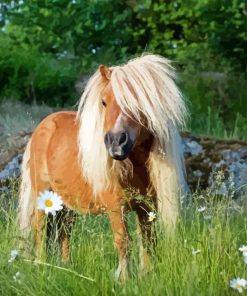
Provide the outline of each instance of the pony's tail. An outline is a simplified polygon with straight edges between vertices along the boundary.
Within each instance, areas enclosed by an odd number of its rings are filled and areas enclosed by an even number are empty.
[[[24,237],[28,236],[31,230],[31,224],[32,216],[34,212],[34,200],[32,197],[32,188],[31,184],[30,167],[30,151],[31,141],[30,139],[26,147],[23,157],[21,169],[21,178],[20,195],[18,209],[18,220],[20,229]]]
[[[181,142],[181,138],[175,126],[171,124],[168,128],[169,130],[169,139],[164,143],[155,143],[149,159],[150,173],[150,178],[156,192],[157,196],[159,216],[161,219],[167,231],[172,232],[175,228],[180,208],[188,190],[182,147]]]

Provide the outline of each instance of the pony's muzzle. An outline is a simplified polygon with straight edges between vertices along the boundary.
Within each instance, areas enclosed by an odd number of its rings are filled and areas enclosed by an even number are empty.
[[[119,160],[123,160],[127,158],[130,152],[133,145],[133,143],[130,138],[127,132],[120,132],[114,133],[110,131],[106,133],[104,140],[107,149],[110,155],[113,159]]]

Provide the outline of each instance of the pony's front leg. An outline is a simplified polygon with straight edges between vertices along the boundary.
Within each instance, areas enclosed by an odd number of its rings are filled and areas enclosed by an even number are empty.
[[[154,226],[152,221],[149,221],[148,212],[140,208],[140,209],[137,210],[138,221],[137,222],[137,230],[139,241],[139,246],[140,250],[139,252],[140,264],[140,268],[143,273],[146,273],[152,270],[151,258],[151,254],[155,247],[156,243],[156,236]]]
[[[125,220],[125,208],[123,205],[121,208],[115,211],[112,211],[108,213],[113,233],[114,237],[114,243],[116,248],[118,252],[119,260],[119,265],[115,273],[116,278],[122,280],[120,281],[124,281],[128,278],[129,268],[129,253],[128,248],[129,242],[129,238],[126,221]]]

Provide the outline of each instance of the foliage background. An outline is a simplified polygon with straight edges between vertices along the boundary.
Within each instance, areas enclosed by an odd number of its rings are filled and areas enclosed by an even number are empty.
[[[218,136],[246,139],[247,129],[246,67],[247,15],[247,7],[244,0],[179,0],[175,1],[165,0],[87,0],[20,0],[16,1],[0,1],[0,100],[13,99],[28,103],[44,103],[50,106],[72,107],[79,98],[81,89],[78,81],[85,80],[101,63],[112,65],[123,62],[132,57],[147,51],[163,55],[173,60],[179,74],[179,84],[187,99],[191,115],[191,122],[189,128],[196,132]]]

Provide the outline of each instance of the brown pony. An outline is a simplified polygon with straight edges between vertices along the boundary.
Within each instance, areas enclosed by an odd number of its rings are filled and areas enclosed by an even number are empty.
[[[96,214],[105,212],[109,217],[114,236],[114,240],[119,256],[119,265],[116,274],[122,280],[126,279],[128,272],[128,235],[125,219],[126,210],[136,210],[139,222],[139,228],[143,236],[143,243],[141,257],[141,265],[143,269],[148,268],[148,245],[152,237],[152,228],[148,213],[157,208],[159,213],[158,218],[163,221],[167,231],[172,231],[176,223],[182,194],[186,189],[186,183],[184,177],[184,167],[180,139],[177,129],[179,125],[183,124],[186,113],[186,109],[180,93],[174,81],[174,71],[167,59],[156,55],[144,55],[121,66],[108,67],[101,65],[94,75],[90,79],[80,100],[78,112],[59,112],[50,115],[42,121],[33,133],[24,154],[22,169],[22,180],[19,207],[19,218],[21,230],[27,233],[32,227],[37,249],[37,254],[40,255],[44,220],[44,213],[36,208],[36,200],[40,192],[49,189],[59,194],[62,198],[66,208],[82,213],[91,213]],[[64,231],[62,235],[62,255],[65,261],[69,259],[69,234]],[[133,197],[133,191],[138,195],[146,196],[149,203]],[[132,192],[132,198],[128,199],[126,192],[129,187]]]

